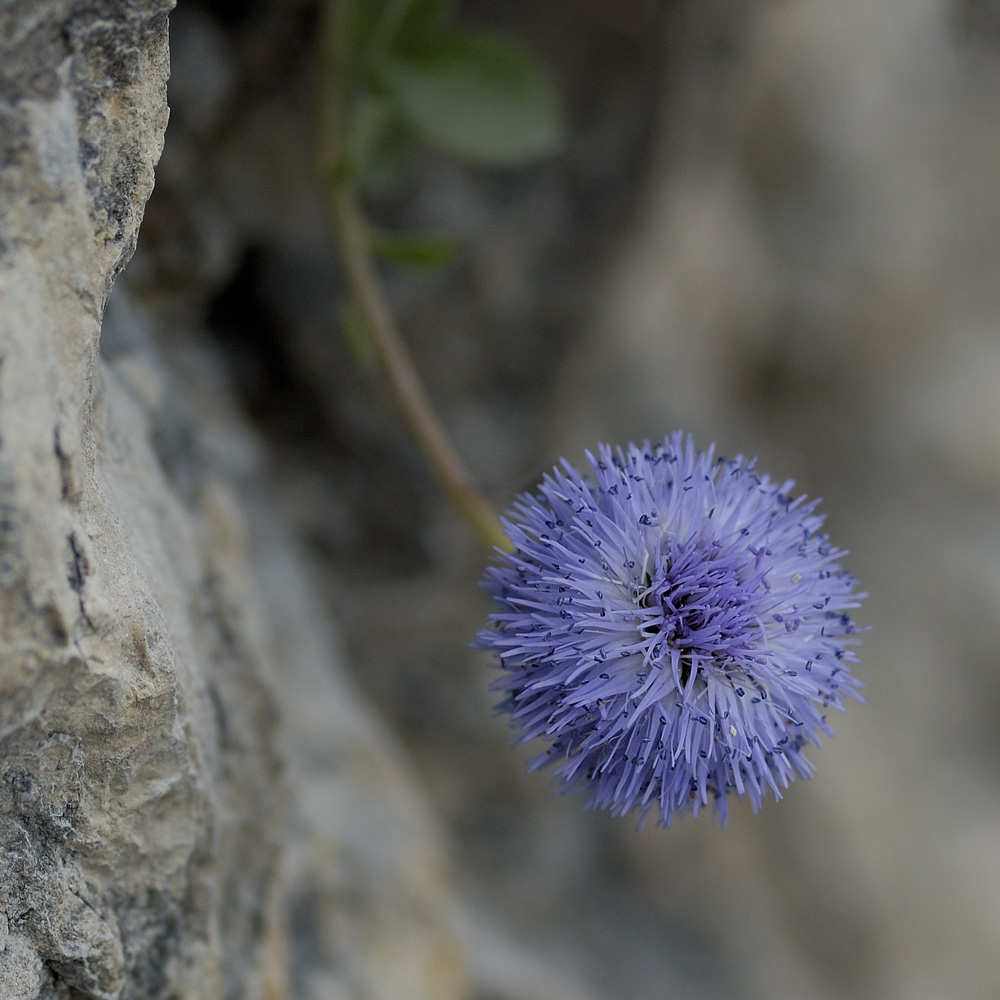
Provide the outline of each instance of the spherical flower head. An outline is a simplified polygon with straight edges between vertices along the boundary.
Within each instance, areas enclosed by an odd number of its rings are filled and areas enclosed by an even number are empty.
[[[531,768],[553,763],[562,790],[587,789],[589,806],[623,814],[636,808],[642,823],[651,811],[668,827],[674,815],[713,802],[718,820],[726,822],[729,795],[747,796],[756,812],[769,789],[777,800],[791,781],[814,773],[802,750],[829,730],[826,713],[862,685],[849,671],[856,629],[848,613],[864,596],[837,562],[845,554],[830,546],[814,501],[791,496],[792,480],[777,485],[741,456],[729,459],[696,450],[689,437],[676,433],[659,443],[587,453],[589,476],[584,476],[565,461],[542,480],[537,495],[521,495],[503,523],[515,551],[498,554],[483,582],[500,606],[476,644],[496,654],[503,676],[494,684],[521,742],[541,738],[549,748],[530,762]]]

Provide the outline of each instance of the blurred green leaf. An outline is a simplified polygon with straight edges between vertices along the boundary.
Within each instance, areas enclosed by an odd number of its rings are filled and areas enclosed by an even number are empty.
[[[450,19],[457,5],[455,0],[410,0],[403,15],[399,20],[395,34],[396,45],[401,50],[413,41],[439,28],[445,21]]]
[[[437,31],[456,6],[455,0],[381,0],[375,4],[372,0],[351,0],[356,4],[368,7],[363,23],[367,25],[369,30],[354,39],[359,51],[363,49],[362,62],[367,63],[381,58],[388,49],[405,49],[415,40],[424,38]]]
[[[374,366],[376,358],[375,345],[369,329],[360,311],[352,301],[343,297],[338,304],[340,328],[352,356],[359,367],[367,369]]]
[[[346,4],[346,29],[345,50],[356,58],[371,42],[379,24],[383,5],[370,0],[322,0],[326,3],[342,2]]]
[[[417,131],[430,146],[463,160],[484,165],[513,166],[532,161],[557,151],[564,134],[558,99],[544,72],[530,55],[509,43],[485,35],[449,32],[428,36],[418,44],[389,52],[380,67],[381,75]]]
[[[388,97],[368,93],[357,99],[352,109],[347,139],[353,172],[362,190],[369,194],[385,193],[399,183],[415,145],[414,131],[396,102]]]
[[[370,249],[374,255],[393,263],[419,270],[436,270],[450,263],[456,257],[457,247],[455,241],[444,238],[410,235],[391,234],[375,231],[371,235]]]

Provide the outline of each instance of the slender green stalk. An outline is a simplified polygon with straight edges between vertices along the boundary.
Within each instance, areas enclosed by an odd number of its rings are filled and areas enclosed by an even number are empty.
[[[454,505],[487,548],[513,549],[496,513],[477,486],[435,414],[390,309],[370,253],[369,235],[351,183],[349,164],[345,163],[344,135],[349,88],[346,45],[346,2],[331,0],[326,5],[322,42],[320,94],[320,168],[327,192],[328,206],[349,292],[371,336],[372,343],[395,400],[419,447]]]
[[[494,510],[482,494],[449,439],[433,410],[386,301],[367,247],[367,230],[353,197],[345,185],[335,185],[328,196],[342,258],[342,264],[353,299],[369,330],[376,352],[396,401],[412,433],[433,471],[453,503],[485,545],[510,551],[511,545]]]

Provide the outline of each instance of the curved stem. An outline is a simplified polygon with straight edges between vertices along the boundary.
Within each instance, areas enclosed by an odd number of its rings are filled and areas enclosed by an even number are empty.
[[[493,508],[484,497],[453,446],[432,408],[385,298],[368,250],[368,232],[354,199],[346,184],[331,185],[329,197],[330,208],[342,257],[342,264],[351,294],[368,327],[376,352],[387,378],[397,405],[436,476],[453,503],[486,546],[510,551],[512,547]]]
[[[369,234],[350,183],[350,169],[344,142],[349,95],[347,39],[348,29],[348,6],[345,0],[326,0],[321,38],[319,96],[320,173],[328,194],[329,209],[349,291],[365,323],[396,402],[418,444],[448,496],[485,545],[509,551],[513,550],[495,511],[482,494],[452,444],[432,408],[385,297],[370,253]]]

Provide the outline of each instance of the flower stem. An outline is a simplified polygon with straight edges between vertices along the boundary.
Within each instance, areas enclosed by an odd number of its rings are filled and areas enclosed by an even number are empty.
[[[372,344],[396,402],[417,443],[453,504],[485,545],[510,551],[512,547],[496,514],[458,454],[434,412],[387,301],[370,252],[370,237],[355,194],[344,140],[349,96],[348,7],[344,0],[326,0],[321,37],[319,103],[320,170],[327,194],[328,207],[349,292],[372,340]]]
[[[406,348],[385,297],[368,249],[368,231],[351,191],[345,183],[331,184],[328,200],[346,279],[354,302],[364,320],[395,400],[427,461],[452,502],[485,545],[506,550],[512,548],[496,513],[482,494],[448,437],[432,408],[422,383]]]

